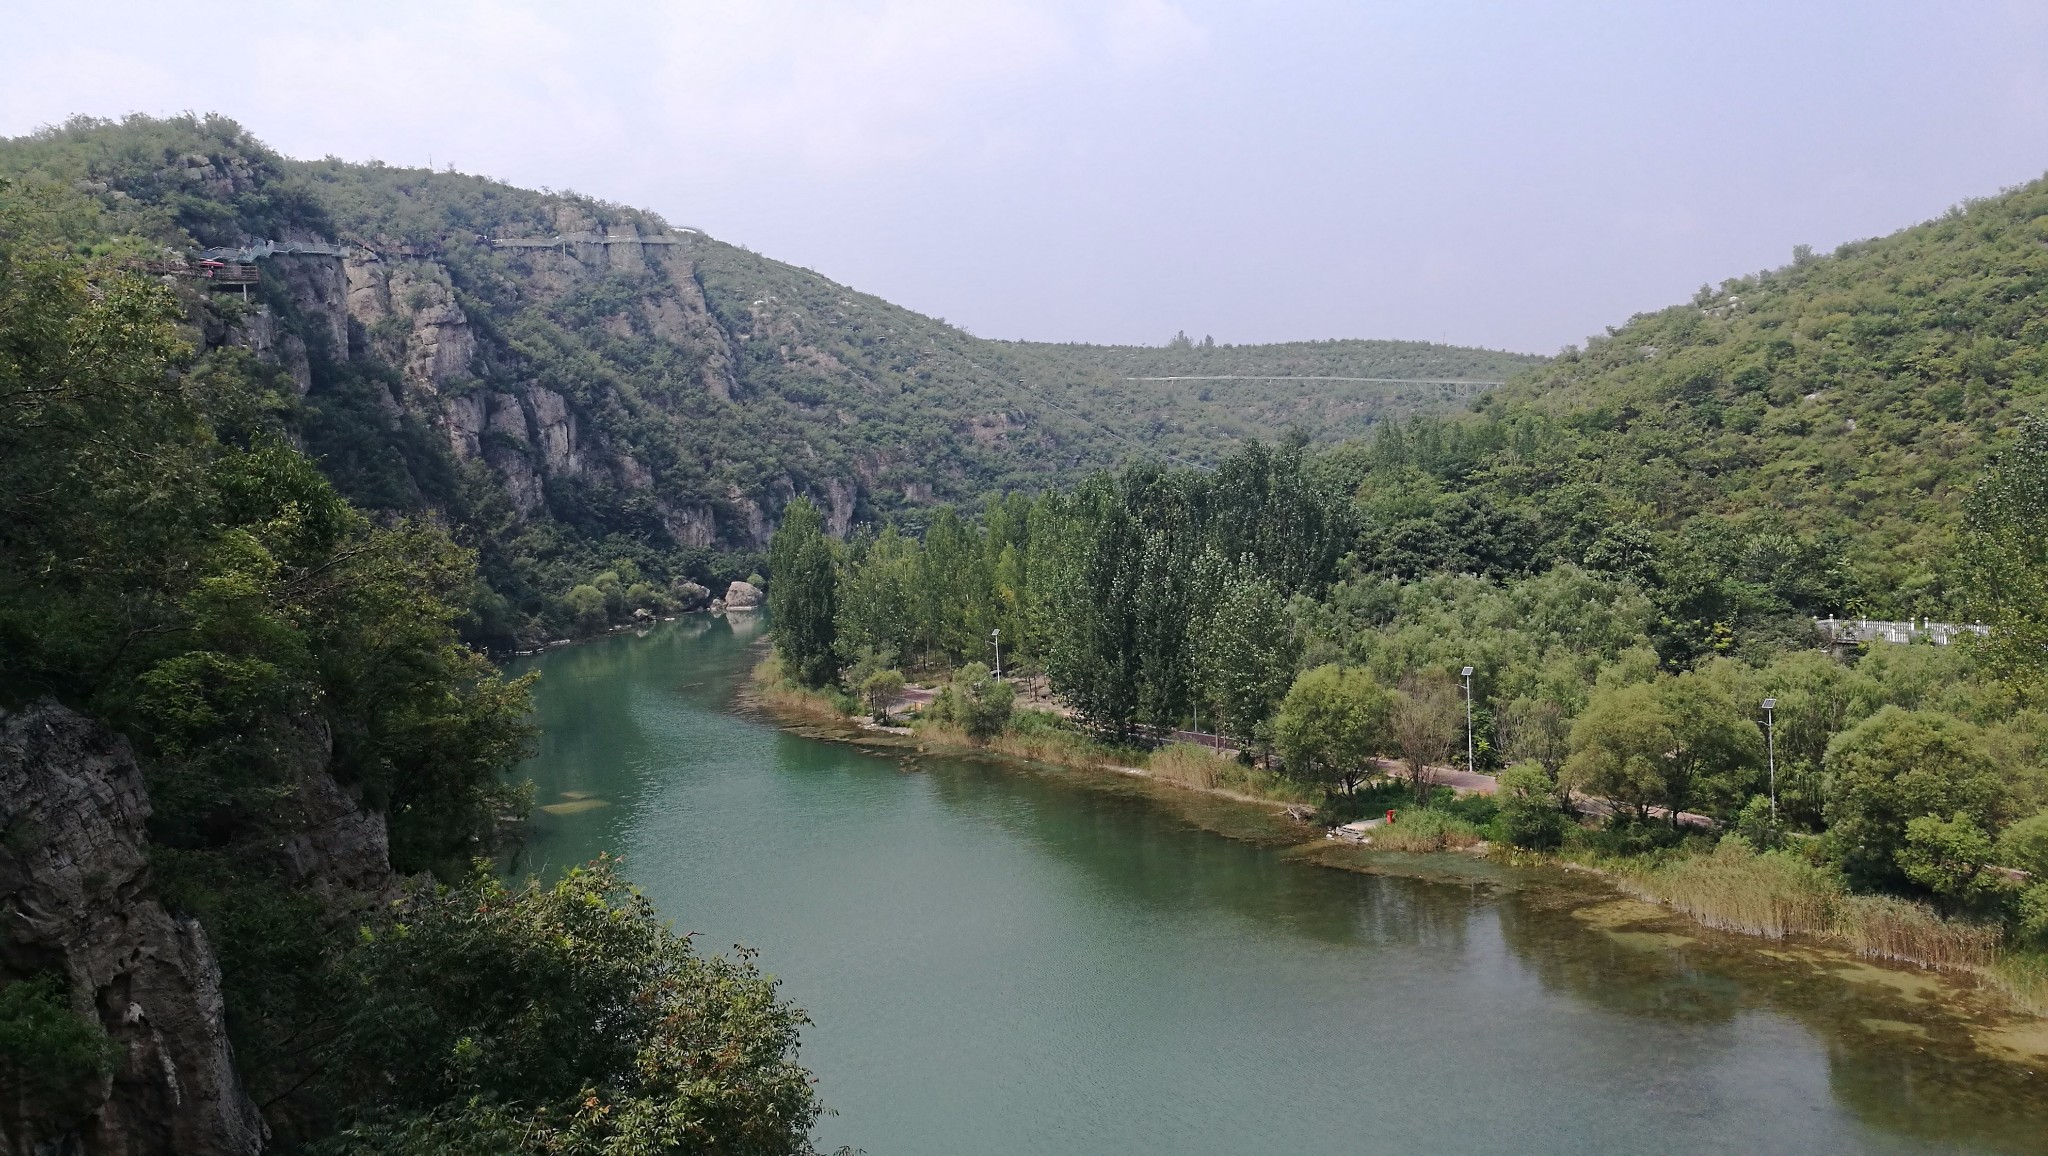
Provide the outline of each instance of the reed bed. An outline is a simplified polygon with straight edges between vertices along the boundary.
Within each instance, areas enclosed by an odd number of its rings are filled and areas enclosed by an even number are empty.
[[[1620,876],[1627,889],[1668,906],[1709,927],[1777,939],[1790,934],[1828,935],[1834,931],[1840,888],[1830,876],[1810,864],[1788,855],[1751,853],[1732,849],[1660,866],[1627,871]]]
[[[2016,1003],[2037,1015],[2048,1015],[2048,956],[2033,953],[2011,952],[2002,954],[1985,973],[1995,985],[2003,991]]]
[[[1484,841],[1477,827],[1459,818],[1430,809],[1412,809],[1398,812],[1396,824],[1374,828],[1371,833],[1372,845],[1375,850],[1429,853],[1472,846]]]
[[[1866,956],[1953,970],[1983,970],[1996,963],[2002,935],[1998,928],[1964,921],[1945,919],[1923,905],[1887,896],[1855,895],[1841,898],[1835,910],[1835,934]]]
[[[1321,791],[1255,766],[1248,766],[1213,750],[1189,744],[1173,743],[1155,750],[1145,761],[1145,768],[1150,775],[1160,780],[1197,790],[1222,790],[1265,800],[1294,803],[1313,803],[1319,799]]]
[[[2000,957],[2001,931],[1995,926],[1944,918],[1926,905],[1888,896],[1847,894],[1834,876],[1794,855],[1780,852],[1757,854],[1738,843],[1726,842],[1714,854],[1617,872],[1624,886],[1642,897],[1667,905],[1705,926],[1776,939],[1800,934],[1835,940],[1865,956],[1949,970],[1974,971],[1993,976]],[[2015,971],[2014,984],[2034,983]],[[2048,991],[2048,970],[2038,984]]]
[[[1219,754],[1190,744],[1174,743],[1153,752],[1145,768],[1157,779],[1196,789],[1215,789],[1223,786],[1230,772],[1238,769],[1236,762]]]

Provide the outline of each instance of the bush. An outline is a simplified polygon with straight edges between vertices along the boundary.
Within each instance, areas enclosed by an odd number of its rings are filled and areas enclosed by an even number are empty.
[[[113,1072],[119,1053],[98,1022],[75,1012],[67,996],[67,986],[62,976],[48,973],[0,987],[0,1088],[16,1097],[36,1093],[38,1098],[59,1094],[89,1079],[101,1078]]]
[[[859,685],[860,695],[874,722],[879,724],[887,722],[889,708],[901,693],[906,682],[900,672],[893,670],[879,670],[865,677]]]
[[[933,703],[929,716],[936,721],[955,725],[976,740],[985,741],[1003,732],[1010,722],[1014,704],[1014,688],[1008,683],[995,680],[986,665],[971,663],[956,672],[954,678]]]
[[[1556,784],[1539,763],[1525,762],[1504,770],[1498,778],[1498,817],[1496,825],[1502,839],[1515,846],[1527,849],[1546,849],[1558,847],[1563,842],[1567,821],[1560,807]]]
[[[353,1124],[323,1148],[330,1153],[688,1151],[776,1154],[808,1152],[807,1135],[820,1112],[808,1074],[794,1060],[803,1013],[776,998],[774,981],[759,974],[744,951],[737,960],[702,956],[657,918],[650,902],[618,881],[612,862],[602,859],[546,888],[534,880],[515,892],[482,870],[466,884],[417,896],[392,925],[372,930],[341,963],[348,1006],[321,1075],[321,1100]]]

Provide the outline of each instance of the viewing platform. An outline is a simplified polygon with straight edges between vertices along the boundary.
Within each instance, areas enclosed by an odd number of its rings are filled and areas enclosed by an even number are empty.
[[[1988,637],[1989,627],[1979,624],[1936,623],[1929,619],[1893,621],[1858,618],[1854,619],[1814,618],[1815,625],[1826,637],[1827,645],[1838,646],[1880,641],[1897,644],[1905,644],[1924,639],[1944,647],[1966,633]]]

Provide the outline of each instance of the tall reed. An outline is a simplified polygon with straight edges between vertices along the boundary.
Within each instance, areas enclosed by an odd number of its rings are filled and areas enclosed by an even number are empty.
[[[1840,887],[1829,875],[1804,861],[1786,854],[1754,854],[1731,846],[1712,855],[1689,858],[1662,866],[1625,872],[1620,878],[1629,889],[1674,908],[1705,926],[1777,939],[1790,934],[1826,935],[1833,931]]]
[[[1625,887],[1643,897],[1663,903],[1706,926],[1777,939],[1794,933],[1834,939],[1865,956],[1945,969],[1987,972],[1998,961],[2002,932],[1994,926],[1943,917],[1924,904],[1889,896],[1847,894],[1835,876],[1792,854],[1783,852],[1757,854],[1737,840],[1727,839],[1713,854],[1617,872]]]
[[[1463,820],[1436,810],[1419,808],[1398,811],[1395,824],[1374,828],[1371,832],[1372,845],[1377,850],[1427,853],[1475,845],[1483,840],[1478,828]]]
[[[1880,895],[1855,895],[1842,897],[1836,905],[1835,932],[1863,955],[1949,969],[1983,969],[1996,962],[2002,935],[1997,927],[1943,918],[1924,905]]]

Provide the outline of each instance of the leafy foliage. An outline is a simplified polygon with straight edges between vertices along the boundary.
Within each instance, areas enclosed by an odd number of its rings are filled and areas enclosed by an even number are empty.
[[[775,998],[775,986],[745,958],[705,957],[657,919],[650,902],[618,881],[614,863],[601,860],[545,886],[533,881],[514,891],[482,870],[461,886],[420,896],[391,924],[367,933],[340,968],[350,989],[362,993],[341,1024],[320,1082],[321,1096],[339,1119],[355,1121],[321,1149],[333,1153],[468,1151],[539,1153],[714,1151],[761,1156],[808,1151],[808,1132],[820,1112],[807,1073],[793,1061],[803,1014]]]

